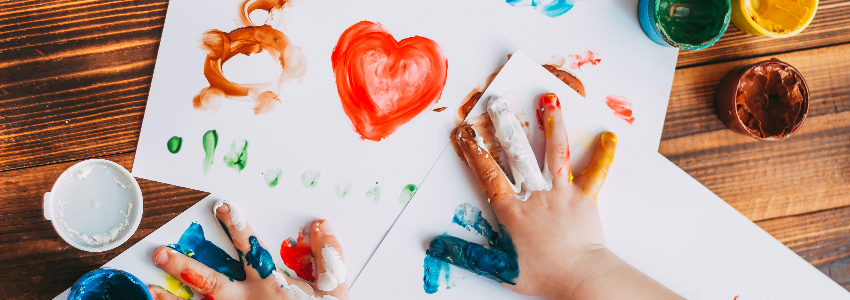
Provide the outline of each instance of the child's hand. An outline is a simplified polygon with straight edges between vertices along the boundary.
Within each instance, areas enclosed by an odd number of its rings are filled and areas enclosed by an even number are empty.
[[[191,288],[209,299],[223,300],[234,299],[304,299],[345,300],[349,299],[345,270],[336,265],[339,275],[325,269],[325,253],[338,254],[338,258],[328,258],[329,260],[342,259],[342,248],[335,237],[328,221],[322,220],[314,222],[311,228],[310,240],[318,276],[316,282],[306,282],[283,275],[277,271],[276,266],[256,266],[261,264],[247,256],[258,257],[267,256],[265,262],[271,263],[271,257],[250,226],[236,213],[235,225],[231,212],[231,203],[218,203],[214,213],[229,234],[233,245],[240,255],[239,259],[242,263],[247,278],[243,281],[235,281],[197,261],[167,247],[161,247],[155,250],[153,257],[154,264],[169,274],[179,279]],[[149,289],[154,300],[179,300],[179,298],[158,287],[151,286]],[[322,250],[331,247],[334,251]]]
[[[540,101],[542,121],[546,137],[545,162],[553,180],[551,190],[533,192],[526,201],[518,200],[507,178],[486,150],[480,148],[474,139],[474,131],[459,127],[454,136],[478,182],[491,204],[503,230],[502,235],[508,234],[513,242],[514,249],[506,249],[508,254],[515,250],[518,275],[513,281],[515,285],[504,283],[505,287],[522,294],[553,299],[598,299],[622,297],[636,299],[645,296],[655,297],[676,295],[625,263],[604,246],[604,237],[596,203],[596,196],[604,181],[609,167],[613,161],[617,138],[611,133],[603,133],[589,167],[575,178],[571,175],[569,145],[558,99],[553,95],[546,95]]]

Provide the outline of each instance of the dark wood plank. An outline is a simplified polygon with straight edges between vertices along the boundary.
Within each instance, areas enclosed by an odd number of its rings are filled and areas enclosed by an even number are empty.
[[[850,1],[844,0],[821,0],[815,17],[808,27],[796,36],[780,39],[749,35],[741,31],[731,23],[723,37],[714,45],[706,49],[697,51],[681,51],[677,63],[678,67],[684,67],[767,55],[773,53],[780,53],[826,46],[850,42]]]
[[[0,170],[5,170],[134,151],[138,136],[168,1],[87,0],[83,1],[23,1],[18,5],[0,5]]]
[[[36,167],[0,172],[0,221],[0,264],[4,267],[0,274],[0,299],[48,299],[54,297],[69,287],[86,272],[99,267],[127,249],[207,195],[206,193],[142,179],[138,179],[144,198],[143,218],[139,228],[130,240],[118,248],[102,253],[90,253],[73,248],[58,236],[50,222],[44,219],[42,210],[43,194],[51,189],[53,183],[64,170],[78,161],[74,161]],[[129,169],[132,167],[134,153],[102,157],[116,162]]]
[[[758,225],[845,288],[850,290],[850,207],[845,207],[820,212],[757,222]]]

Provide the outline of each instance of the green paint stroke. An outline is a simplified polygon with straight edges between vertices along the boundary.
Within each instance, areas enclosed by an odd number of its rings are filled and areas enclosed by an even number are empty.
[[[179,152],[181,148],[182,144],[182,138],[177,136],[173,136],[168,140],[167,145],[168,150],[173,154],[175,154]]]
[[[272,168],[274,169],[270,169],[265,173],[264,178],[267,185],[271,188],[275,187],[278,185],[280,176],[281,176],[281,169],[277,168]]]
[[[412,198],[417,190],[417,186],[412,184],[409,184],[402,189],[401,194],[399,199],[399,203],[404,206],[406,206]]]
[[[340,198],[344,198],[349,194],[351,187],[351,183],[349,182],[339,182],[335,188],[336,195]]]
[[[375,203],[375,204],[379,201],[380,197],[380,189],[378,186],[374,186],[365,193],[366,197],[373,197],[373,203]]]
[[[208,171],[213,162],[214,153],[217,146],[218,139],[218,135],[216,130],[209,130],[204,134],[203,139],[203,145],[205,153],[203,168],[204,174],[207,174]]]
[[[307,171],[302,174],[301,179],[302,185],[307,188],[310,189],[314,188],[317,184],[320,176],[320,173],[317,171]]]
[[[243,139],[234,139],[231,145],[230,151],[224,156],[223,160],[225,164],[229,167],[241,172],[245,167],[247,163],[248,154],[247,150],[248,146],[248,142]]]
[[[159,276],[164,276],[165,280],[165,286],[158,286],[161,288],[178,297],[182,299],[190,300],[194,298],[194,294],[192,290],[186,285],[178,279],[171,275],[167,273]]]

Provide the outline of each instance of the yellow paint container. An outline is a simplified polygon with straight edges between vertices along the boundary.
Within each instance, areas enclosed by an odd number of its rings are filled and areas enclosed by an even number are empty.
[[[749,34],[780,38],[793,36],[802,31],[813,19],[817,9],[818,0],[731,0],[732,8],[731,21],[740,29]]]

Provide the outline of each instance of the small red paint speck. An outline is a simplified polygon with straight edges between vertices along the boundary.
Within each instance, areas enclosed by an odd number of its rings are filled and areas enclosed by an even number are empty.
[[[536,116],[540,130],[544,130],[543,118],[542,117],[542,110],[535,110]]]
[[[569,67],[572,69],[579,69],[583,66],[587,64],[596,65],[602,61],[596,57],[597,54],[589,50],[584,54],[572,55],[568,55],[571,62]]]

